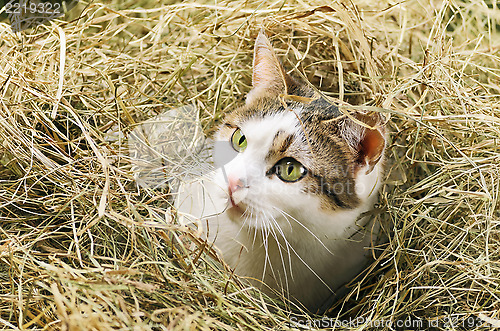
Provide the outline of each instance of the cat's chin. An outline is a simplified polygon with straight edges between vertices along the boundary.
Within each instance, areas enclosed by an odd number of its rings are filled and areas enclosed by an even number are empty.
[[[276,226],[282,228],[278,225],[268,221],[266,218],[257,216],[247,212],[245,212],[245,209],[237,208],[228,208],[225,212],[226,217],[232,222],[241,230],[249,231],[252,233],[256,231],[266,230],[267,231],[274,228]]]
[[[235,223],[242,228],[255,229],[259,229],[263,227],[259,220],[255,219],[252,214],[247,211],[248,206],[242,203],[241,202],[237,204],[233,204],[229,201],[228,206],[225,212],[225,214],[231,221]]]
[[[226,213],[230,219],[236,222],[237,222],[242,219],[243,216],[247,207],[242,204],[235,204],[231,201],[229,204],[228,208],[226,211]]]

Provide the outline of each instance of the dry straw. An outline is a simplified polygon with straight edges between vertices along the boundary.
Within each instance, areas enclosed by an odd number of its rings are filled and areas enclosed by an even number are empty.
[[[383,224],[388,240],[377,247],[374,263],[352,284],[348,295],[331,309],[329,316],[345,322],[358,317],[348,328],[373,329],[383,321],[387,330],[406,318],[439,324],[441,329],[499,323],[499,232],[500,150],[499,82],[500,10],[495,1],[295,1],[166,2],[144,1],[81,2],[63,20],[14,34],[6,22],[0,24],[0,218],[0,324],[7,328],[80,330],[137,329],[285,329],[294,317],[282,303],[270,300],[225,269],[193,229],[177,226],[169,209],[172,200],[167,190],[147,190],[136,187],[125,136],[139,123],[172,108],[195,103],[208,134],[222,115],[238,106],[249,89],[253,40],[263,25],[287,68],[296,76],[303,76],[330,96],[359,107],[379,111],[390,116],[390,145],[387,152],[387,181],[373,215]],[[312,324],[315,317],[302,315],[302,319]]]

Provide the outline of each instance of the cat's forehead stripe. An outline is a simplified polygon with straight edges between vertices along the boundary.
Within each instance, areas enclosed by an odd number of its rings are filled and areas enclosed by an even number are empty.
[[[294,134],[287,133],[281,130],[276,133],[273,142],[266,157],[266,162],[278,156],[284,156],[284,155],[294,140]]]
[[[273,157],[269,155],[280,151],[283,153],[293,144],[294,137],[301,126],[296,116],[293,112],[281,112],[279,113],[269,114],[261,118],[252,118],[241,122],[240,127],[248,142],[247,154],[250,153],[253,159],[260,159],[266,162],[278,161],[268,159]]]

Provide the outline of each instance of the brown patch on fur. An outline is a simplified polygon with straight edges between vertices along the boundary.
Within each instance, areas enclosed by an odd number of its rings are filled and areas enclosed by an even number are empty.
[[[312,158],[313,163],[310,170],[311,178],[306,192],[314,193],[324,197],[329,209],[333,210],[340,208],[352,209],[358,206],[360,201],[355,192],[355,179],[353,166],[356,156],[350,148],[345,140],[340,136],[337,122],[331,122],[324,124],[322,120],[323,116],[312,115],[304,122],[310,142]]]

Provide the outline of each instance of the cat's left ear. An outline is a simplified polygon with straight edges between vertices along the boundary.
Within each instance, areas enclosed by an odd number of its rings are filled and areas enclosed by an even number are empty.
[[[386,144],[385,130],[384,125],[384,117],[377,113],[356,113],[351,114],[355,120],[349,119],[346,121],[343,129],[343,136],[349,144],[357,153],[356,163],[358,168],[357,170],[369,174],[382,159]]]
[[[254,48],[253,69],[252,81],[253,89],[247,94],[246,103],[249,104],[264,94],[271,94],[273,95],[286,94],[287,90],[287,83],[291,78],[286,73],[283,67],[279,61],[273,48],[263,30],[261,30],[256,39]]]

